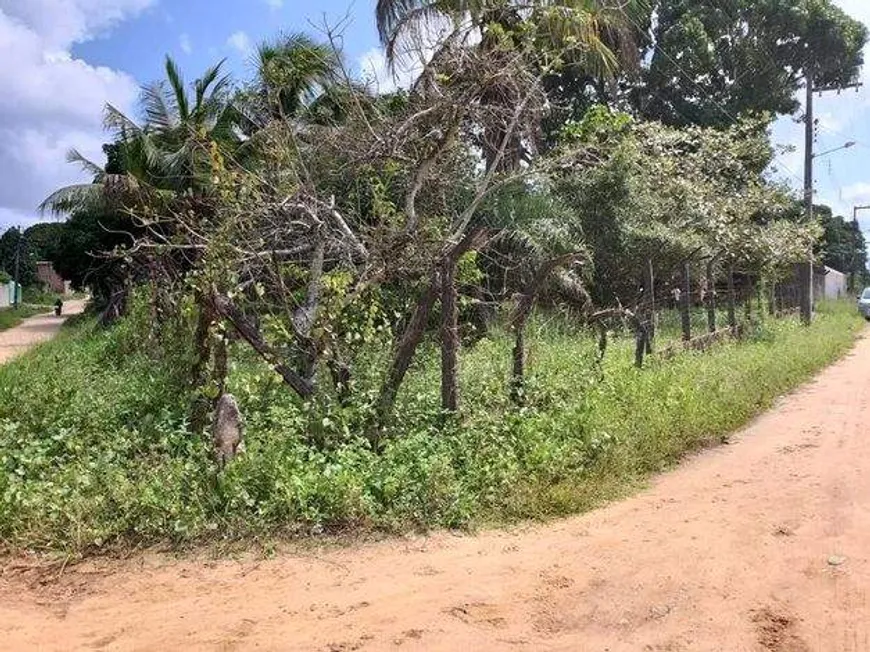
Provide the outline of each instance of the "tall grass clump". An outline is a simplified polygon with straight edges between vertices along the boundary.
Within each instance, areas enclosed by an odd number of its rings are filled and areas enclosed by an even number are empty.
[[[149,355],[141,343],[141,324],[131,318],[112,330],[100,330],[86,322],[62,334],[58,339],[0,368],[0,538],[10,547],[88,552],[105,546],[162,541],[183,542],[352,528],[397,531],[546,518],[580,511],[628,492],[650,474],[672,466],[688,452],[718,442],[849,349],[862,326],[852,306],[825,304],[812,328],[803,328],[794,319],[768,320],[752,329],[745,341],[724,344],[706,353],[687,353],[666,361],[651,359],[646,369],[634,369],[630,342],[616,342],[598,369],[593,339],[555,319],[530,324],[529,376],[524,407],[514,408],[507,399],[511,338],[496,333],[462,352],[462,416],[449,418],[439,412],[437,350],[425,348],[401,393],[395,423],[377,453],[362,434],[371,406],[299,404],[278,382],[273,373],[237,349],[228,385],[239,401],[247,421],[247,451],[222,474],[215,472],[207,442],[190,434],[186,420],[190,397],[182,374],[183,346],[170,355]]]

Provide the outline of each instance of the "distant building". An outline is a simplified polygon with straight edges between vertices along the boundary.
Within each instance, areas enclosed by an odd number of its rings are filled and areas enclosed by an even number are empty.
[[[52,263],[45,261],[39,261],[37,265],[36,275],[39,282],[43,284],[49,291],[59,294],[67,294],[69,291],[69,283],[63,280],[54,269]]]
[[[824,283],[821,295],[827,299],[838,299],[845,298],[848,294],[848,279],[846,275],[830,267],[825,267]]]

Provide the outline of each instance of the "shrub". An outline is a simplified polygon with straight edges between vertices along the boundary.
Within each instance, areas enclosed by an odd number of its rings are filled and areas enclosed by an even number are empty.
[[[0,369],[0,535],[9,545],[83,552],[110,543],[175,542],[352,527],[393,531],[439,527],[472,527],[483,523],[556,516],[585,509],[627,492],[650,474],[676,463],[686,452],[727,438],[728,434],[848,349],[862,324],[851,306],[825,305],[814,326],[805,330],[794,320],[768,321],[747,341],[722,345],[705,354],[689,353],[635,370],[630,342],[617,342],[609,351],[600,376],[591,364],[595,341],[551,320],[530,326],[530,371],[527,406],[517,410],[507,400],[511,338],[496,334],[463,352],[461,372],[463,399],[461,419],[439,413],[437,351],[424,349],[399,397],[397,420],[382,450],[374,453],[361,431],[369,405],[300,405],[275,379],[274,374],[241,351],[235,351],[229,383],[247,417],[247,451],[220,476],[215,472],[206,442],[189,434],[185,420],[190,397],[177,366],[184,346],[168,347],[173,355],[150,357],[131,344],[142,326],[141,314],[107,332],[85,324]]]

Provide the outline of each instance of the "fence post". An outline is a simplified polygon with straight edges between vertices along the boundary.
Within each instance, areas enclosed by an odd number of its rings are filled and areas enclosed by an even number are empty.
[[[760,322],[763,320],[765,311],[763,298],[764,292],[763,284],[760,278],[756,282],[755,286],[756,294],[756,302],[759,321]]]
[[[714,262],[712,258],[707,264],[706,274],[707,280],[707,288],[708,296],[707,307],[708,331],[713,334],[716,330],[716,306],[715,291]]]
[[[635,358],[635,366],[639,369],[643,367],[644,354],[647,347],[648,335],[644,326],[641,315],[638,315],[635,335],[636,339]]]
[[[744,318],[747,323],[751,322],[752,312],[752,298],[754,290],[753,283],[749,280],[745,289],[745,293],[746,297],[744,305]]]
[[[736,333],[737,326],[736,313],[736,309],[735,305],[736,301],[735,295],[734,274],[733,266],[729,266],[728,275],[728,316],[730,328]]]
[[[777,285],[775,281],[770,283],[768,298],[768,312],[770,316],[774,316],[776,313],[776,293]]]
[[[644,286],[645,302],[647,306],[647,321],[645,337],[645,346],[647,355],[652,354],[655,334],[656,311],[655,296],[655,279],[653,266],[653,262],[649,258],[644,274]]]
[[[691,293],[690,270],[690,265],[688,261],[684,263],[683,278],[683,285],[681,301],[682,325],[683,340],[687,342],[691,340],[691,317],[690,313],[691,305]]]

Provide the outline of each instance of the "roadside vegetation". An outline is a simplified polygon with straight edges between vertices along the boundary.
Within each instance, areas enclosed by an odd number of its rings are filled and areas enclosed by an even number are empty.
[[[769,138],[775,116],[796,113],[795,95],[810,74],[819,88],[847,88],[860,77],[868,30],[827,0],[757,3],[684,2],[379,0],[374,19],[390,66],[417,65],[414,84],[388,93],[347,63],[340,33],[325,25],[319,35],[285,34],[259,45],[247,79],[232,78],[218,62],[188,84],[175,60],[165,58],[163,79],[145,86],[135,115],[105,106],[105,162],[68,152],[91,180],[54,191],[41,207],[67,221],[0,236],[0,265],[34,277],[44,258],[79,290],[89,289],[95,311],[56,342],[0,370],[0,534],[11,546],[88,551],[116,543],[246,537],[259,534],[465,526],[570,513],[619,494],[699,446],[714,442],[848,348],[860,321],[843,306],[826,307],[810,326],[811,264],[838,260],[855,288],[866,279],[866,249],[861,230],[819,207],[815,217],[782,179],[782,153]],[[798,327],[792,314],[800,302],[806,326]]]
[[[428,345],[397,403],[402,436],[388,439],[379,453],[358,432],[366,417],[353,408],[334,410],[313,424],[309,414],[287,395],[268,368],[246,355],[235,364],[228,380],[248,419],[247,450],[223,475],[216,472],[207,442],[189,434],[182,379],[170,359],[159,363],[135,351],[136,316],[107,332],[86,321],[54,341],[0,369],[0,536],[9,546],[83,553],[123,544],[205,541],[375,529],[392,532],[433,528],[467,528],[522,519],[544,519],[585,510],[633,490],[651,474],[668,468],[688,452],[726,440],[729,433],[848,350],[863,325],[850,304],[824,304],[812,328],[801,327],[796,318],[763,321],[743,341],[724,344],[706,353],[689,353],[637,370],[630,341],[615,343],[600,372],[594,370],[595,340],[563,320],[538,318],[533,325],[535,370],[529,380],[528,403],[520,409],[506,400],[511,337],[497,332],[465,355],[461,378],[466,404],[462,421],[447,420],[438,407],[437,350]]]
[[[48,308],[41,306],[22,305],[17,308],[10,307],[6,308],[0,308],[0,331],[6,330],[12,328],[21,324],[23,320],[36,315],[48,312]]]

